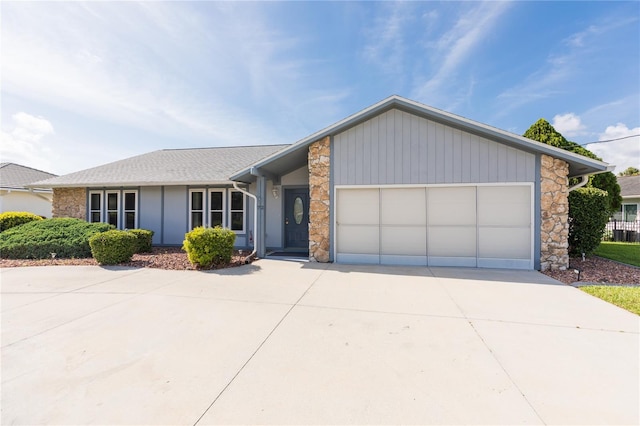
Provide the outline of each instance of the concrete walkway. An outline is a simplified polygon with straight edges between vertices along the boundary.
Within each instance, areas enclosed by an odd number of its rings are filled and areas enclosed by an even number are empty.
[[[441,424],[640,424],[639,317],[536,272],[492,270],[325,265],[262,259],[252,265],[216,272],[207,272],[65,266],[5,269],[1,271],[2,424]]]

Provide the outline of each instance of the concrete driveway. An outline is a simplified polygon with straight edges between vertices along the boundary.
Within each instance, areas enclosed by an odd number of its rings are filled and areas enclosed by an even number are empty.
[[[324,265],[261,259],[252,265],[216,272],[175,271],[89,267],[8,268],[1,271],[2,303],[2,424],[329,424],[639,424],[639,317],[535,272],[491,270]]]

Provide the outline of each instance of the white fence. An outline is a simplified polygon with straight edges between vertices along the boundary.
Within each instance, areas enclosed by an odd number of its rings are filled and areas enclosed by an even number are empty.
[[[615,241],[640,242],[640,221],[628,222],[612,220],[606,226],[606,230],[604,236],[605,240]]]

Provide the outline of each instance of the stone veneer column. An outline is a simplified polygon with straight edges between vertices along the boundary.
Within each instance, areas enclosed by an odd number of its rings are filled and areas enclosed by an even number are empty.
[[[84,188],[53,188],[53,204],[52,213],[53,217],[69,217],[86,220],[86,192]]]
[[[322,262],[329,262],[330,214],[330,153],[331,149],[329,136],[310,144],[308,156],[310,198],[309,215],[309,257],[310,261]]]
[[[568,232],[569,228],[568,217],[568,180],[567,176],[569,171],[568,163],[546,155],[541,155],[541,178],[541,251],[540,256],[541,270],[554,269],[564,270],[569,267],[568,244]]]

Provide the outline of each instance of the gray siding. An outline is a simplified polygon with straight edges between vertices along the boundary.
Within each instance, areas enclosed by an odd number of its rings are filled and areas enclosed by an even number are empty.
[[[141,187],[139,190],[139,227],[145,229],[154,231],[153,240],[153,244],[161,244],[162,236],[162,187]]]
[[[535,155],[502,144],[398,110],[390,110],[335,136],[333,148],[334,154],[334,185],[428,184],[455,183],[535,182]]]
[[[164,234],[162,240],[162,244],[169,245],[180,245],[183,243],[185,234],[188,230],[188,191],[186,186],[166,186],[164,189],[164,210],[163,214],[164,224],[163,223]]]

